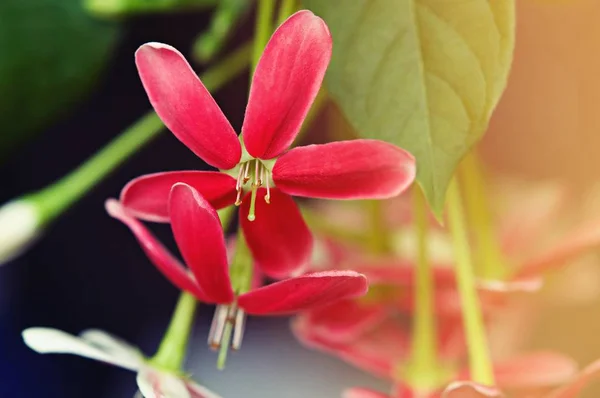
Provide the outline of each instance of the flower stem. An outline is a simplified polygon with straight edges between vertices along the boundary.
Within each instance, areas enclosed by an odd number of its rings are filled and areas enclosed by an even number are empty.
[[[415,305],[415,311],[413,319],[412,335],[413,337],[410,363],[412,374],[422,377],[435,374],[437,355],[436,322],[434,308],[434,286],[432,270],[429,262],[428,255],[427,239],[428,227],[427,209],[424,197],[419,187],[415,186],[413,190],[414,226],[417,239],[417,264],[415,275],[415,286],[416,290]],[[437,387],[434,385],[426,387]]]
[[[295,10],[296,12],[296,1],[294,0],[281,0],[277,18],[277,25],[281,25]]]
[[[251,78],[267,43],[273,31],[273,22],[272,22],[275,3],[275,0],[258,0],[258,6],[256,19],[255,32],[254,49],[253,47],[252,63]]]
[[[193,321],[193,317],[196,306],[196,300],[190,293],[182,292],[179,299],[174,313],[166,333],[155,356],[150,360],[153,364],[163,369],[174,372],[180,372],[184,359]]]
[[[477,245],[475,250],[476,264],[480,264],[481,277],[492,279],[505,278],[507,272],[500,247],[495,232],[492,217],[486,195],[485,188],[484,177],[482,171],[482,166],[475,152],[473,151],[464,158],[460,169],[462,186],[465,196],[465,201],[467,214],[467,218],[475,233],[474,237]]]
[[[383,202],[378,200],[367,200],[363,202],[368,212],[370,225],[369,242],[369,246],[372,252],[378,254],[387,254],[392,252],[392,246],[389,240],[389,232],[385,222],[385,216],[383,206]]]
[[[155,137],[165,126],[154,112],[150,112],[122,133],[83,164],[55,183],[34,194],[29,195],[27,199],[33,200],[40,209],[43,224],[46,224],[54,219],[67,209],[129,157]],[[216,90],[246,69],[250,55],[251,46],[246,44],[235,51],[202,74],[201,78],[208,89],[212,91]]]
[[[453,241],[455,253],[457,283],[462,307],[463,321],[468,349],[471,377],[473,381],[490,386],[494,385],[494,376],[487,343],[487,338],[482,313],[476,288],[468,238],[459,188],[456,180],[451,183],[449,188],[448,207],[449,226]]]

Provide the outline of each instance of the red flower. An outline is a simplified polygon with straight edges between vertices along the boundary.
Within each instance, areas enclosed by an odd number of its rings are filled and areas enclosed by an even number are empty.
[[[163,247],[151,233],[116,200],[108,200],[106,206],[108,213],[126,224],[134,234],[148,257],[163,274],[177,287],[190,293],[200,300],[209,303],[221,304],[218,309],[216,319],[222,323],[215,326],[217,330],[226,321],[236,320],[236,326],[242,327],[245,313],[259,315],[275,315],[288,314],[332,303],[341,299],[363,295],[367,290],[367,281],[364,276],[352,271],[331,271],[310,273],[261,287],[254,288],[240,294],[233,289],[230,278],[226,247],[221,224],[215,210],[193,187],[179,182],[172,187],[169,199],[169,211],[172,230],[179,249],[190,271]]]
[[[287,150],[294,140],[321,85],[331,54],[332,41],[327,27],[323,21],[308,11],[301,11],[293,15],[278,28],[267,45],[254,74],[240,140],[216,103],[184,58],[175,48],[159,43],[146,43],[136,52],[136,61],[141,79],[154,109],[174,135],[202,159],[223,172],[186,171],[151,174],[132,180],[122,192],[121,201],[135,216],[150,221],[169,222],[168,199],[171,186],[178,181],[194,187],[216,208],[242,203],[242,227],[251,252],[266,274],[278,279],[298,271],[309,259],[312,247],[312,237],[290,195],[332,199],[381,199],[396,196],[411,184],[415,175],[415,160],[409,153],[386,142],[373,140],[356,140],[309,146]]]

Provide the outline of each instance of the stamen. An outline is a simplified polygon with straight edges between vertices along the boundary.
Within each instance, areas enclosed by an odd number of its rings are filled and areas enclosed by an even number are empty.
[[[228,306],[226,305],[217,305],[214,316],[211,325],[208,338],[208,343],[211,348],[215,350],[221,347],[224,331],[227,324]]]
[[[251,202],[249,212],[247,218],[249,221],[253,221],[256,219],[255,212],[256,197],[257,193],[258,186],[255,184],[253,184],[252,187]]]
[[[244,165],[241,165],[239,170],[236,182],[236,191],[238,191],[239,192],[242,187],[242,178],[244,170]]]
[[[241,347],[241,345],[244,334],[245,328],[245,314],[243,310],[238,310],[236,315],[234,327],[234,332],[232,345],[232,349],[238,351]]]
[[[212,322],[208,341],[211,348],[219,350],[217,365],[218,369],[224,368],[229,348],[236,350],[240,349],[244,333],[245,323],[245,313],[238,308],[236,304],[230,305],[218,305]]]
[[[262,168],[260,163],[257,159],[255,162],[255,171],[254,175],[255,179],[255,185],[260,186],[262,185],[262,178],[261,174],[262,172]]]
[[[268,172],[265,167],[264,171],[265,175],[266,190],[266,194],[264,197],[265,202],[268,204],[270,203],[270,190],[269,181],[270,179],[268,175]]]
[[[249,163],[251,162],[246,162],[244,166],[245,168],[244,174],[243,181],[242,185],[246,183],[250,178],[249,171],[250,165]]]
[[[237,194],[235,204],[235,206],[240,206],[242,203],[241,197],[242,193],[242,189],[241,188],[237,190]]]

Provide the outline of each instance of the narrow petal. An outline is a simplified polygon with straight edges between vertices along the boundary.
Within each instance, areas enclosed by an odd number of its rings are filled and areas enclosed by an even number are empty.
[[[369,389],[361,388],[350,388],[352,389],[345,390],[342,395],[342,398],[389,398],[390,396],[386,394]]]
[[[597,360],[587,366],[567,383],[562,387],[550,394],[547,398],[576,398],[580,396],[580,392],[589,384],[593,381],[600,379],[600,360]]]
[[[193,187],[179,182],[173,186],[170,197],[169,208],[173,233],[181,253],[201,289],[213,303],[228,303],[234,300],[234,296],[229,275],[227,253],[223,231],[217,213],[203,197]]]
[[[600,220],[596,220],[573,231],[569,234],[561,239],[561,241],[546,252],[525,262],[518,272],[518,276],[536,276],[547,271],[559,268],[564,265],[573,260],[578,256],[584,253],[600,246]]]
[[[161,372],[152,368],[146,367],[138,373],[136,380],[139,389],[143,396],[147,398],[192,398],[192,396],[188,390],[184,381],[180,378],[172,374]]]
[[[484,386],[473,382],[463,381],[457,381],[449,384],[442,394],[442,398],[499,398],[504,396],[501,391],[494,387]]]
[[[332,42],[329,31],[323,20],[308,11],[300,11],[288,18],[275,32],[268,43],[254,73],[242,130],[243,139],[248,152],[256,158],[269,159],[276,157],[289,147],[295,138],[318,92],[331,56]]]
[[[220,169],[231,169],[237,164],[241,156],[241,146],[234,130],[208,91],[180,52],[171,46],[159,43],[146,43],[137,50],[135,57],[139,74],[152,106],[165,124],[181,142],[207,163]]]
[[[330,199],[385,199],[399,195],[411,185],[415,177],[416,170],[414,157],[407,152],[391,144],[376,140],[357,139],[318,145],[312,145],[295,148],[278,158],[273,169],[273,179],[277,187],[290,195]]]
[[[358,338],[366,332],[374,328],[384,320],[388,316],[389,311],[386,307],[379,305],[372,305],[362,304],[357,300],[348,299],[341,300],[334,304],[313,310],[300,315],[307,318],[308,323],[312,329],[312,333],[318,334],[331,341],[336,341],[341,343],[350,342]]]
[[[397,364],[405,359],[409,352],[410,342],[410,337],[407,329],[394,320],[386,321],[374,330],[369,332],[352,342],[342,344],[337,341],[329,341],[326,337],[315,334],[304,317],[296,317],[292,323],[292,331],[300,342],[308,347],[332,354],[352,365],[383,378],[389,378]]]
[[[523,355],[501,362],[494,364],[494,373],[497,385],[505,389],[535,389],[551,387],[560,385],[570,380],[577,372],[577,363],[571,358],[561,354],[552,352],[535,352]]]
[[[192,276],[188,271],[153,235],[141,222],[127,212],[117,200],[110,199],[104,204],[109,215],[123,222],[131,231],[138,241],[141,247],[150,260],[165,276],[169,281],[182,290],[188,291],[201,301],[208,301],[208,297],[200,288]]]
[[[539,291],[543,285],[543,279],[540,277],[531,277],[527,278],[519,278],[506,281],[498,280],[481,280],[477,281],[477,288],[484,307],[486,306],[495,307],[505,305],[508,300],[521,294],[530,294]]]
[[[103,346],[94,344],[84,339],[56,329],[39,327],[25,329],[22,334],[25,343],[32,349],[40,354],[52,353],[71,354],[81,356],[100,361],[127,369],[135,371],[142,365],[143,361],[141,355],[135,358],[119,355],[113,350],[106,350]],[[106,333],[103,340],[114,338]],[[115,339],[114,344],[119,344],[119,341]]]
[[[79,337],[83,340],[111,355],[111,356],[120,358],[124,361],[134,364],[139,362],[142,355],[140,351],[135,347],[121,339],[111,335],[101,330],[95,329],[89,329],[80,333]]]
[[[234,178],[224,173],[205,171],[177,171],[150,174],[141,176],[132,180],[123,188],[120,198],[121,202],[128,212],[140,219],[155,222],[169,222],[168,207],[168,201],[171,189],[174,184],[181,182],[194,187],[216,210],[234,204],[236,197],[236,192],[235,188],[236,182]]]
[[[251,291],[240,296],[237,303],[249,314],[264,315],[274,315],[289,314],[330,304],[342,299],[360,296],[366,293],[368,289],[367,279],[362,275],[352,271],[327,271],[308,274],[278,282]]]
[[[186,382],[186,386],[188,390],[191,395],[191,398],[221,398],[221,396],[211,391],[205,387],[193,382],[188,380]]]
[[[297,206],[292,198],[276,189],[271,190],[270,204],[266,203],[263,199],[266,194],[266,190],[262,188],[258,190],[256,208],[256,218],[253,222],[247,219],[250,206],[250,193],[245,197],[240,208],[240,223],[249,248],[258,265],[267,276],[278,279],[285,278],[302,272],[303,268],[307,265],[311,257],[313,244],[312,234],[305,223]]]

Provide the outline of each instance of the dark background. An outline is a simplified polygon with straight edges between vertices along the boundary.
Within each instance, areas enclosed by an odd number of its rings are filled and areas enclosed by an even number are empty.
[[[39,355],[25,346],[20,335],[23,329],[33,326],[55,327],[74,334],[91,327],[104,329],[141,347],[146,354],[153,354],[161,337],[160,323],[166,326],[178,293],[147,260],[128,229],[105,214],[103,204],[106,198],[115,197],[126,182],[139,175],[156,171],[205,168],[204,164],[169,133],[164,132],[100,184],[47,230],[45,235],[28,253],[0,269],[0,397],[105,397],[111,385],[124,384],[131,387],[123,396],[132,396],[135,390],[135,378],[126,370],[117,371],[103,364],[69,355]],[[72,170],[149,110],[150,106],[137,75],[133,55],[138,46],[149,41],[166,42],[188,54],[195,36],[206,27],[210,16],[207,12],[175,15],[138,17],[128,21],[118,49],[92,95],[79,103],[71,112],[33,141],[21,146],[0,168],[0,201],[4,202],[28,192],[38,190]],[[247,87],[248,75],[243,75],[219,91],[215,97],[235,128],[241,127]],[[251,27],[245,26],[231,41],[233,46],[250,33]],[[168,227],[154,229],[162,240],[170,241]],[[210,311],[203,311],[203,316],[210,317]]]

